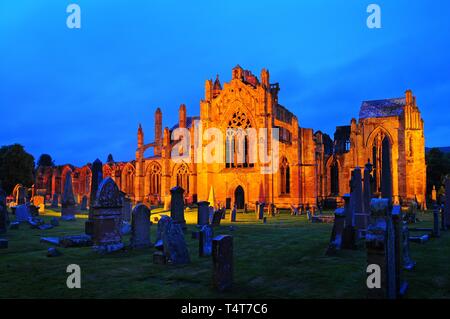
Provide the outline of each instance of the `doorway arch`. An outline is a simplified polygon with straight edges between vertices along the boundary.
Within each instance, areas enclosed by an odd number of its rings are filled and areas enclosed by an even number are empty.
[[[235,200],[236,208],[239,209],[244,209],[245,203],[245,196],[244,189],[240,185],[236,188],[235,193]]]

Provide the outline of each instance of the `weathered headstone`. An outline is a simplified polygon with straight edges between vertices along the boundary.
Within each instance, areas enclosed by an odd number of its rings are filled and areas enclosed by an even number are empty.
[[[157,225],[157,235],[155,244],[156,246],[156,242],[157,242],[163,239],[163,234],[166,230],[168,224],[171,220],[170,216],[162,215]]]
[[[236,222],[236,218],[237,208],[236,203],[234,206],[233,204],[233,209],[231,210],[230,217],[230,222]]]
[[[128,196],[124,196],[123,199],[122,216],[122,220],[128,222],[132,221],[131,220],[132,210],[132,204],[131,200]]]
[[[209,202],[205,201],[201,201],[196,204],[198,204],[198,208],[197,225],[201,226],[210,224],[209,223]]]
[[[214,217],[214,212],[215,212],[213,207],[211,206],[208,207],[209,219],[209,224],[212,224]]]
[[[412,260],[410,253],[409,236],[409,230],[408,225],[406,221],[402,221],[402,265],[403,269],[407,270],[411,270],[415,267],[416,263],[416,262]]]
[[[403,256],[405,252],[403,250],[403,219],[401,211],[401,206],[395,204],[392,209],[392,219],[394,231],[395,239],[395,257],[396,279],[397,297],[403,296],[405,294],[408,287],[408,283],[402,279],[403,260]]]
[[[372,199],[371,204],[371,220],[367,230],[366,238],[367,260],[367,265],[376,265],[380,267],[381,283],[380,288],[368,288],[368,297],[378,299],[395,299],[397,295],[396,261],[395,254],[395,234],[392,219],[389,210],[389,199]]]
[[[74,198],[72,182],[72,178],[71,171],[68,171],[66,174],[64,189],[64,190],[61,202],[61,219],[66,220],[71,220],[75,219],[76,207],[75,198]]]
[[[353,214],[350,203],[350,195],[346,193],[343,197],[345,204],[344,208],[345,214],[345,225],[343,235],[342,245],[342,249],[355,249],[355,229],[353,223]]]
[[[171,217],[174,223],[180,224],[183,230],[186,228],[186,223],[184,215],[184,191],[182,187],[176,186],[170,190],[171,194]]]
[[[209,225],[203,225],[200,231],[199,232],[199,256],[201,257],[206,256],[210,256],[212,253],[212,246],[213,232],[213,228]]]
[[[30,217],[32,217],[30,212],[29,205],[25,204],[21,205],[16,206],[15,211],[15,221],[18,222],[22,223],[23,222],[27,222]]]
[[[211,224],[214,228],[216,226],[220,226],[221,221],[222,217],[222,210],[220,209],[215,211],[214,211],[212,220]]]
[[[265,203],[259,203],[258,206],[258,215],[257,215],[259,220],[262,220],[264,217],[264,211]]]
[[[99,186],[93,206],[92,218],[93,222],[93,233],[92,238],[95,250],[99,252],[110,252],[124,248],[123,247],[120,228],[122,204],[122,198],[118,188],[114,181],[109,177],[106,177]]]
[[[381,197],[388,199],[389,203],[389,210],[392,206],[392,197],[393,193],[392,188],[392,182],[391,159],[391,148],[389,140],[386,136],[382,142],[382,161],[381,184]]]
[[[185,240],[183,231],[182,224],[174,222],[171,218],[166,226],[165,230],[162,235],[162,239],[164,248],[164,253],[167,259],[167,262],[173,264],[186,264],[190,262],[189,254]]]
[[[353,186],[353,190],[351,194],[352,200],[352,207],[354,216],[354,220],[355,226],[358,231],[359,238],[363,237],[363,233],[364,234],[367,227],[368,221],[368,215],[364,211],[364,201],[362,187],[362,182],[361,169],[358,167],[356,167],[353,172],[353,177],[352,182]]]
[[[59,195],[55,193],[56,194],[53,194],[51,206],[51,208],[58,208],[59,204]]]
[[[365,165],[364,174],[364,191],[363,195],[364,205],[364,211],[367,216],[367,223],[369,222],[370,212],[370,204],[372,197],[372,191],[371,187],[372,183],[372,176],[371,174],[373,169],[373,165],[369,162]]]
[[[335,210],[335,218],[329,245],[327,250],[326,255],[331,256],[336,254],[336,252],[340,250],[342,245],[342,240],[345,223],[345,212],[344,208],[339,208]]]
[[[92,173],[91,182],[89,206],[89,212],[88,219],[85,223],[85,233],[88,235],[92,235],[93,231],[93,225],[92,214],[94,210],[93,207],[95,199],[97,194],[98,188],[103,179],[103,166],[102,162],[97,158],[92,165],[91,169]]]
[[[139,204],[135,206],[132,212],[131,227],[131,238],[130,243],[131,247],[136,248],[145,248],[151,246],[150,237],[150,229],[151,225],[150,218],[150,210],[143,204]]]
[[[213,239],[212,247],[213,261],[213,274],[212,279],[213,287],[219,291],[223,291],[227,290],[231,288],[233,283],[233,237],[229,235],[219,235]]]
[[[86,195],[84,195],[81,200],[80,209],[80,210],[85,211],[87,210],[88,199]]]

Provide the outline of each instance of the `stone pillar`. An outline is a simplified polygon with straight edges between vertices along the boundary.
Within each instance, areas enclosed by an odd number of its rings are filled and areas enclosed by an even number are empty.
[[[213,239],[213,246],[212,250],[213,258],[213,275],[212,277],[213,287],[219,291],[223,291],[227,290],[231,288],[233,283],[233,237],[229,235],[219,235]]]
[[[73,220],[75,219],[76,207],[75,200],[73,192],[71,172],[69,170],[66,174],[64,190],[61,202],[62,206],[61,213],[61,219],[66,220]]]
[[[121,221],[122,197],[118,188],[114,181],[109,176],[100,183],[100,185],[93,205],[92,217],[92,239],[94,246],[94,250],[101,252],[109,252],[118,250],[123,248],[123,245],[121,235]]]
[[[171,217],[175,223],[179,224],[181,225],[183,230],[186,229],[186,222],[184,216],[184,195],[183,197],[184,191],[182,187],[176,186],[170,190],[171,194]]]
[[[97,158],[92,165],[91,172],[90,198],[89,199],[89,212],[88,219],[85,223],[85,233],[88,235],[92,235],[93,229],[92,231],[93,226],[92,217],[93,209],[93,205],[95,201],[99,185],[103,179],[103,166],[102,162]]]
[[[367,223],[370,215],[370,202],[372,198],[372,191],[371,186],[372,180],[371,182],[372,177],[371,173],[373,168],[373,165],[369,162],[365,165],[364,174],[364,192],[363,196],[364,202],[364,211],[367,217]]]
[[[197,225],[201,226],[210,224],[209,223],[209,202],[205,201],[201,201],[197,203],[198,205],[198,212]]]
[[[350,203],[350,195],[346,193],[343,197],[345,204],[344,208],[345,214],[345,225],[343,234],[342,249],[355,249],[355,229],[353,225],[353,214]]]
[[[212,246],[213,232],[213,228],[209,225],[203,225],[199,233],[199,255],[200,257],[209,256],[212,254]]]
[[[395,299],[397,296],[397,288],[395,250],[395,234],[391,216],[388,211],[389,203],[389,199],[372,199],[371,204],[371,219],[366,236],[367,260],[368,265],[376,265],[380,267],[381,281],[381,288],[368,288],[368,297],[378,299]]]
[[[130,246],[133,248],[145,248],[151,246],[150,237],[150,230],[151,226],[150,217],[150,210],[143,204],[136,205],[131,214],[132,215],[131,222],[131,233]]]
[[[354,220],[355,226],[358,231],[365,231],[367,227],[367,216],[364,211],[364,207],[362,186],[362,182],[361,169],[358,167],[356,167],[353,172],[352,185],[352,191],[351,195],[352,199],[352,207],[354,216]],[[360,236],[362,234],[359,232]]]

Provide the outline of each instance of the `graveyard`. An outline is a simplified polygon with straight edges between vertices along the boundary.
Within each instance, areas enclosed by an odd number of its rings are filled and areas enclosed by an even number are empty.
[[[365,271],[367,255],[365,249],[344,250],[331,257],[325,255],[330,238],[332,224],[322,223],[311,223],[306,216],[291,216],[289,211],[282,211],[279,215],[267,218],[267,222],[256,219],[253,211],[237,213],[236,222],[229,222],[229,210],[219,226],[214,228],[214,235],[225,234],[232,235],[234,240],[234,282],[231,290],[219,292],[211,287],[212,268],[211,257],[198,257],[198,240],[191,238],[190,233],[196,230],[197,211],[193,209],[185,212],[187,228],[186,239],[191,261],[185,265],[160,265],[152,263],[152,255],[155,249],[151,247],[137,250],[126,249],[107,254],[99,254],[92,251],[92,247],[60,248],[62,255],[56,258],[47,258],[47,249],[53,245],[39,242],[41,237],[59,236],[83,233],[86,216],[81,215],[74,221],[60,221],[59,226],[48,230],[30,229],[29,225],[20,225],[19,229],[9,231],[3,236],[9,240],[9,248],[0,250],[0,298],[256,298],[286,298],[355,299],[366,298],[367,290],[365,283],[367,275]],[[403,273],[410,285],[405,298],[437,299],[450,297],[448,267],[450,260],[450,232],[442,232],[440,239],[432,239],[425,244],[411,243],[411,256],[417,264],[414,270]],[[82,289],[66,289],[66,266],[73,263],[80,265],[82,272]],[[432,227],[432,212],[419,212],[417,227]],[[54,209],[48,207],[42,217],[46,221],[60,214],[60,208]],[[156,238],[156,222],[150,228],[150,239],[153,243]],[[153,217],[171,213],[156,209]],[[124,235],[123,242],[128,245],[131,235]]]

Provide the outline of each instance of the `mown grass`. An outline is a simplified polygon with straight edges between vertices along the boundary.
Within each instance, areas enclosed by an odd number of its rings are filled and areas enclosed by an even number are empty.
[[[64,255],[51,258],[46,257],[48,244],[40,243],[40,236],[56,236],[82,233],[84,229],[84,218],[73,222],[61,222],[61,226],[45,231],[34,230],[23,224],[19,230],[10,230],[1,237],[9,238],[9,248],[0,250],[0,298],[328,298],[365,298],[366,264],[366,253],[363,247],[355,251],[343,251],[333,258],[325,256],[332,225],[309,223],[305,216],[295,217],[284,214],[268,219],[267,225],[255,220],[255,214],[238,214],[238,222],[233,224],[234,230],[230,229],[228,220],[222,220],[222,226],[215,229],[215,234],[231,234],[234,238],[234,289],[225,293],[218,293],[211,288],[212,263],[211,258],[198,258],[198,242],[189,236],[195,228],[196,212],[187,212],[188,228],[186,238],[192,262],[186,266],[156,265],[152,263],[153,248],[141,250],[127,250],[107,255],[96,254],[89,248],[58,248]],[[404,274],[410,285],[407,298],[450,298],[450,232],[446,232],[438,239],[433,239],[423,245],[411,243],[411,254],[417,265],[414,271]],[[82,275],[82,289],[68,289],[66,285],[66,267],[70,264],[80,264]],[[431,214],[420,215],[423,221],[413,227],[431,227]],[[152,225],[152,240],[156,235],[156,225]],[[129,243],[129,236],[124,236],[124,242]],[[47,221],[52,217],[46,216]]]

